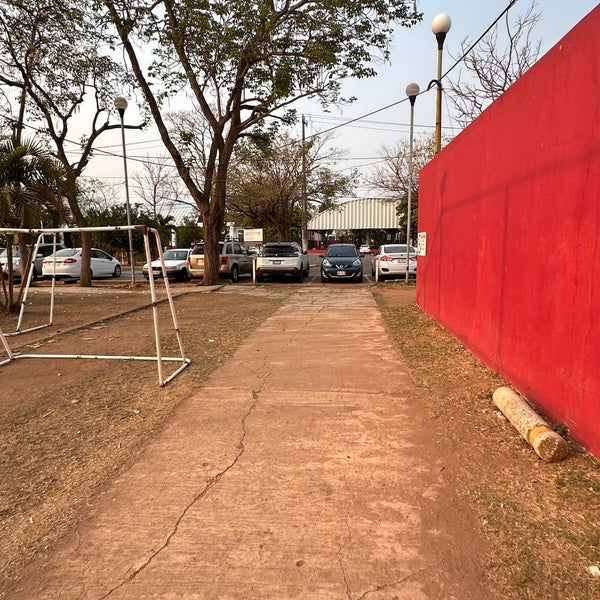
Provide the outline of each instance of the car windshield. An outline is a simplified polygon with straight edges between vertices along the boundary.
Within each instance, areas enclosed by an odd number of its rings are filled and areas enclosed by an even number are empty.
[[[293,246],[289,245],[283,246],[265,246],[263,250],[263,255],[266,257],[292,257],[297,255],[298,253],[297,249]]]
[[[164,260],[171,260],[180,261],[187,260],[187,254],[188,254],[186,250],[168,250],[164,252]]]
[[[74,256],[80,253],[80,249],[78,248],[68,248],[66,249],[58,250],[55,255],[55,256],[60,257],[69,257]]]
[[[327,257],[357,257],[357,249],[353,246],[340,246],[338,247],[330,247],[327,251]]]

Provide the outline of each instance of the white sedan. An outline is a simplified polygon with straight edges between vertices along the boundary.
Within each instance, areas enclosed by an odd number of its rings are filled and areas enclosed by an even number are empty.
[[[54,255],[47,256],[43,261],[42,271],[44,278],[51,278],[54,274],[56,278],[61,278],[80,279],[81,275],[81,248],[68,248],[57,251]],[[91,248],[91,277],[111,277],[118,278],[121,274],[121,265],[117,259],[100,249]]]
[[[377,253],[373,256],[371,269],[373,277],[378,270],[378,279],[383,280],[387,277],[406,275],[407,249],[406,244],[386,244],[379,247]],[[409,275],[416,276],[417,270],[417,249],[411,246],[408,248],[409,260]]]
[[[164,252],[163,255],[168,278],[177,279],[184,281],[189,278],[188,265],[188,258],[192,249],[169,249]],[[151,262],[151,270],[154,278],[162,277],[161,263],[159,258]],[[150,278],[148,264],[143,264],[143,274],[146,279]]]

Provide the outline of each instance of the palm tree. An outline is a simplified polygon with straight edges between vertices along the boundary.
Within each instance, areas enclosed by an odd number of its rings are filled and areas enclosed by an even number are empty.
[[[0,140],[0,227],[26,229],[38,228],[43,216],[52,214],[64,221],[65,217],[62,207],[60,192],[63,180],[63,169],[59,162],[51,156],[43,146],[32,140],[24,140],[19,142],[14,138]],[[27,241],[24,236],[18,236],[15,241],[13,234],[7,234],[7,281],[2,275],[2,296],[0,306],[7,312],[13,312],[19,306],[24,288],[23,284],[15,301],[14,294],[12,266],[12,249],[15,242],[20,246],[21,265],[29,267]],[[21,282],[27,281],[28,269],[22,269]]]

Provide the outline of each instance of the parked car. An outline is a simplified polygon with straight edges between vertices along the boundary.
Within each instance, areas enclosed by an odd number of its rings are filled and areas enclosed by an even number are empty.
[[[20,263],[20,254],[19,249],[15,247],[12,251],[13,278],[21,278]],[[3,276],[6,280],[8,277],[8,256],[7,249],[3,249],[0,253],[0,267]]]
[[[332,281],[349,281],[362,282],[363,278],[363,267],[361,258],[356,247],[352,244],[331,244],[324,255],[320,255],[322,259],[321,268],[321,282]]]
[[[359,249],[359,252],[362,256],[364,254],[369,254],[371,253],[371,249],[370,246],[365,244],[366,245],[361,245]]]
[[[378,279],[383,281],[386,277],[401,276],[406,274],[407,244],[386,244],[380,246],[377,252],[373,257],[372,262],[372,274],[374,277],[378,269]],[[409,275],[416,276],[417,270],[417,249],[412,246],[408,248],[409,256]]]
[[[59,250],[64,249],[64,245],[58,242],[55,247],[52,243],[39,243],[37,253],[33,265],[33,274],[32,279],[35,280],[42,275],[43,265],[43,259],[53,253],[54,249]],[[19,247],[14,246],[12,250],[13,278],[21,279],[21,259]],[[0,254],[0,265],[4,278],[8,278],[8,258],[7,251],[5,248]],[[34,244],[30,248],[34,250]]]
[[[219,242],[219,248],[221,259],[221,263],[219,271],[221,276],[229,277],[232,282],[236,282],[241,274],[252,274],[252,265],[253,259],[245,247],[238,242],[232,241]],[[204,243],[198,243],[192,250],[188,259],[188,269],[189,273],[192,278],[202,278],[204,275]]]
[[[309,264],[308,255],[296,242],[274,242],[263,245],[262,254],[256,258],[256,274],[258,281],[262,280],[264,276],[277,275],[290,275],[298,282],[302,282],[303,278],[309,275]]]
[[[189,278],[188,265],[188,260],[191,250],[192,249],[167,249],[163,254],[167,275],[169,279],[185,281]],[[156,259],[150,263],[151,265],[150,269],[154,278],[162,277],[162,272],[160,259]],[[147,279],[151,278],[147,262],[142,268],[143,276]]]
[[[52,277],[54,272],[56,278],[77,279],[81,278],[81,248],[68,248],[57,251],[54,255],[47,256],[43,261],[43,276],[46,278]],[[120,262],[109,254],[99,249],[91,248],[91,277],[120,277],[121,273],[121,266]]]

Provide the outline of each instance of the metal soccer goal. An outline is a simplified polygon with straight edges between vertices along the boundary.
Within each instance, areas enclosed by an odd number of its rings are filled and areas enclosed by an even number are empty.
[[[38,236],[31,253],[29,268],[21,303],[17,325],[14,332],[4,333],[0,327],[0,341],[6,352],[7,358],[0,360],[0,366],[22,358],[71,359],[107,359],[137,361],[156,361],[158,370],[159,386],[165,386],[192,363],[185,355],[175,308],[166,269],[159,232],[155,229],[142,225],[122,226],[40,229],[30,229],[0,228],[0,234],[30,234]],[[134,229],[143,234],[146,258],[149,265],[152,261],[150,249],[150,237],[153,236],[161,265],[162,274],[169,305],[171,318],[178,345],[180,356],[174,357],[162,355],[159,326],[158,304],[154,277],[149,278],[153,319],[156,354],[152,356],[61,354],[14,353],[8,341],[10,337],[53,325],[54,297],[56,278],[53,273],[51,288],[48,322],[25,329],[21,329],[29,290],[33,277],[33,264],[36,258],[39,245],[46,236],[52,236],[54,250],[56,250],[57,235],[67,233],[115,231],[133,231]],[[164,376],[164,363],[174,363],[181,363],[169,376]],[[21,264],[21,273],[25,274],[25,265]]]

